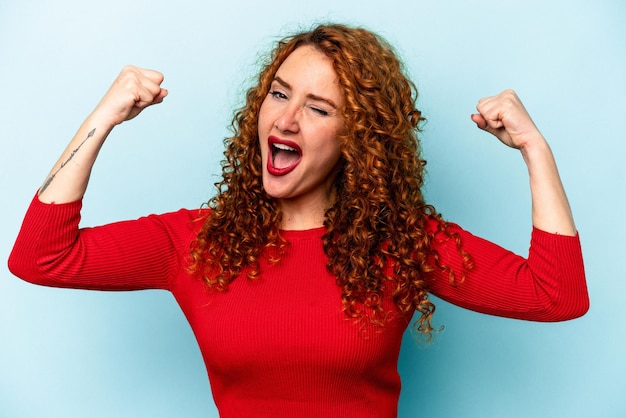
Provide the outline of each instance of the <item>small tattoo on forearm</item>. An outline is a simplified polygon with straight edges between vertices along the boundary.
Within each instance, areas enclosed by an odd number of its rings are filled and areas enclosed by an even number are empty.
[[[39,191],[39,194],[43,193],[48,187],[52,182],[61,169],[63,169],[72,159],[86,141],[94,135],[96,129],[94,128],[89,132],[87,136],[70,154],[66,160],[60,166],[46,181]]]

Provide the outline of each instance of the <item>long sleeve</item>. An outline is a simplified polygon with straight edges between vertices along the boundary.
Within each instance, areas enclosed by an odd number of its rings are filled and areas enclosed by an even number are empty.
[[[47,286],[102,290],[170,289],[170,282],[182,266],[183,248],[187,251],[191,236],[189,215],[184,211],[162,215],[152,215],[135,220],[119,222],[92,228],[79,228],[81,201],[62,204],[44,204],[35,197],[31,203],[9,258],[9,269],[17,276],[29,282]]]
[[[437,271],[429,282],[431,293],[451,303],[475,311],[498,316],[537,321],[560,321],[572,319],[583,315],[590,308],[579,236],[574,237],[548,233],[533,227],[528,258],[521,257],[493,243],[475,236],[455,225],[451,225],[452,231],[460,233],[463,249],[473,257],[474,269],[465,273],[465,280],[461,283],[462,263],[454,241],[435,238],[435,248],[440,255],[442,264],[447,265],[455,271],[457,284],[450,284],[446,271]]]

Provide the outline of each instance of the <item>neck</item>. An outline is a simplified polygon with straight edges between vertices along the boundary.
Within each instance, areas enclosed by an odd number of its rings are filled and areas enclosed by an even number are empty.
[[[326,199],[311,201],[304,201],[300,199],[281,199],[279,202],[282,215],[281,229],[286,230],[304,230],[322,227],[324,224],[326,210],[331,206],[335,199],[335,195],[333,191]]]
[[[281,202],[281,210],[282,214],[281,229],[286,230],[302,230],[311,229],[323,226],[324,220],[325,208],[320,208],[317,210],[313,210],[309,207],[305,212],[292,207],[289,203]]]

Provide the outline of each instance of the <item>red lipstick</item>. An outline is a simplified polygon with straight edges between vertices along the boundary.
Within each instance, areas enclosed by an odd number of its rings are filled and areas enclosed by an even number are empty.
[[[282,176],[291,172],[299,163],[301,161],[302,151],[298,144],[291,141],[281,139],[271,135],[268,139],[268,147],[267,170],[271,175],[278,176]]]

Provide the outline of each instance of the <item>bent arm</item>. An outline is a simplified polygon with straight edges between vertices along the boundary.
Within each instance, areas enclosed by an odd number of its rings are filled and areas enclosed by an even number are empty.
[[[550,148],[514,91],[507,90],[497,95],[481,99],[477,106],[478,113],[471,116],[478,127],[494,135],[507,146],[520,150],[528,168],[532,200],[532,217],[533,229],[528,259],[524,258],[452,225],[450,229],[461,238],[463,250],[472,257],[475,267],[465,273],[465,281],[457,283],[465,268],[452,239],[446,236],[434,237],[434,249],[440,256],[442,264],[449,267],[456,275],[457,280],[455,284],[448,283],[445,270],[436,271],[430,283],[432,293],[457,305],[479,312],[500,316],[539,321],[557,321],[575,318],[582,315],[588,310],[589,304],[581,247],[570,207]]]
[[[125,230],[115,226],[78,230],[82,200],[95,160],[107,136],[115,126],[138,115],[147,106],[161,102],[168,92],[160,87],[163,77],[159,72],[131,67],[125,67],[93,111],[83,123],[53,168],[33,200],[25,218],[9,259],[9,268],[17,276],[32,282],[52,286],[108,289],[156,287],[163,288],[167,286],[163,273],[156,270],[148,271],[135,281],[127,279],[151,259],[135,256],[150,247],[150,254],[153,258],[158,250],[153,243],[160,241],[151,236],[148,229],[144,232],[131,228],[147,223],[131,224]],[[167,243],[169,238],[154,226],[151,231]],[[149,262],[150,266],[157,265],[162,270],[164,257],[157,255],[160,259]],[[144,284],[141,277],[148,277]]]

